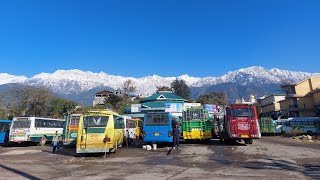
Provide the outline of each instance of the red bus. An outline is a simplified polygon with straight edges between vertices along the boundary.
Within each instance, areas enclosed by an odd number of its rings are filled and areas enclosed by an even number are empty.
[[[245,104],[233,104],[228,106],[227,106],[225,110],[225,115],[223,119],[221,121],[221,126],[219,134],[221,142],[222,141],[235,141],[235,140],[239,141],[244,140],[245,144],[252,144],[254,139],[262,138],[261,137],[259,126],[258,117],[255,107],[251,105]]]

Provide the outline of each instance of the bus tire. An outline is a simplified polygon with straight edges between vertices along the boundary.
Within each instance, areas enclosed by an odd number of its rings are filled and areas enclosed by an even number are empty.
[[[119,143],[119,146],[117,147],[122,148],[123,144],[124,143]]]
[[[39,145],[44,146],[45,145],[47,141],[47,137],[46,136],[42,136],[41,141],[40,139]]]
[[[114,147],[110,152],[115,153],[117,151],[118,145],[118,141],[116,141],[116,143]]]
[[[249,144],[253,144],[253,139],[249,139],[248,142]]]
[[[249,144],[249,140],[248,139],[244,139],[245,144]]]
[[[310,130],[308,130],[307,133],[307,135],[312,135],[314,133]]]

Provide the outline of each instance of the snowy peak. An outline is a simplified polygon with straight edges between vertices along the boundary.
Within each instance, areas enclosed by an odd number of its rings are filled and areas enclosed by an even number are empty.
[[[97,87],[109,87],[115,89],[121,89],[124,82],[130,79],[137,88],[137,92],[136,93],[144,95],[150,95],[154,93],[159,86],[169,86],[176,79],[183,79],[190,87],[205,87],[225,83],[233,83],[241,85],[249,85],[252,83],[256,85],[264,85],[272,83],[279,84],[283,81],[297,82],[313,75],[320,75],[319,73],[312,73],[288,71],[275,68],[269,70],[260,66],[251,66],[253,67],[244,68],[230,72],[220,77],[206,77],[202,78],[190,76],[186,74],[175,77],[163,77],[156,75],[148,76],[139,78],[118,76],[110,75],[106,73],[102,72],[95,73],[90,71],[84,71],[76,69],[68,70],[58,70],[53,73],[41,73],[29,78],[22,76],[15,76],[4,73],[0,73],[0,84],[17,83],[24,83],[36,86],[44,86],[56,93],[61,94],[76,94],[84,92]]]
[[[4,84],[17,83],[21,83],[25,81],[26,79],[27,81],[27,77],[23,76],[18,76],[12,75],[5,73],[0,73],[0,85]]]

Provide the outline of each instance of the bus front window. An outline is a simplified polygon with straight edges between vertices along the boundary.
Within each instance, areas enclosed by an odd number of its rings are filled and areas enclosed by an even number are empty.
[[[254,117],[254,112],[252,108],[235,108],[231,109],[231,117]]]
[[[84,118],[84,123],[85,127],[106,127],[106,126],[108,122],[109,117],[107,116],[87,116],[85,117]]]
[[[22,128],[30,128],[31,122],[26,119],[18,119],[15,121],[13,121],[13,129]]]
[[[153,126],[153,125],[155,126],[168,125],[169,123],[168,115],[166,114],[148,114],[147,116],[146,125]]]

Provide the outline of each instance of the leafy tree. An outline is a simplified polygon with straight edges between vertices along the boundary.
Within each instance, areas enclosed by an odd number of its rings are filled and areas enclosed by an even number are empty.
[[[27,86],[27,87],[21,89],[9,90],[6,101],[9,103],[5,106],[6,112],[10,117],[15,116],[21,116],[25,115],[30,116],[47,116],[62,117],[70,110],[74,109],[77,104],[71,101],[59,98],[54,97],[50,91],[42,87]]]
[[[133,81],[129,79],[130,80],[125,81],[122,87],[122,88],[124,92],[124,94],[127,98],[129,95],[130,94],[136,91],[136,85],[135,87]]]
[[[157,85],[157,91],[170,91],[173,90],[169,87],[165,86],[160,86],[158,87]]]
[[[0,108],[0,119],[7,119],[6,114],[4,109]]]
[[[190,88],[187,85],[184,80],[181,80],[178,79],[174,80],[171,84],[172,90],[173,88],[174,93],[184,98],[185,99],[191,100],[190,99],[191,92]]]
[[[105,99],[105,104],[106,106],[111,105],[112,108],[116,111],[117,111],[119,106],[117,105],[124,100],[123,99],[123,98],[120,97],[116,95],[112,94],[110,96]]]
[[[62,116],[67,114],[73,110],[74,110],[77,105],[75,102],[60,98],[55,98],[51,101],[49,111],[50,116],[55,117],[62,117]]]
[[[211,104],[226,105],[227,103],[227,98],[225,93],[219,92],[211,92],[211,93],[200,96],[197,100],[197,102],[201,103],[202,104]]]
[[[37,87],[28,86],[24,88],[19,90],[13,90],[9,93],[13,98],[11,102],[8,106],[9,108],[10,106],[10,111],[15,115],[46,116],[48,113],[50,103],[53,98],[53,97],[52,93],[48,90],[42,87],[37,88]]]
[[[126,100],[128,101],[123,101],[118,104],[118,108],[117,111],[119,114],[123,114],[125,113],[125,109],[131,107],[131,104],[137,104],[140,102],[136,100],[137,101]]]

